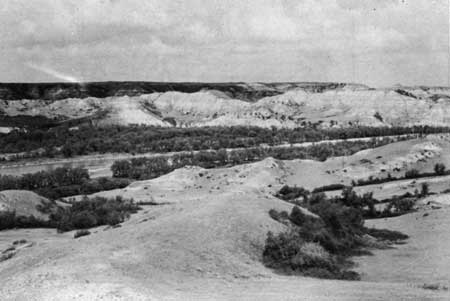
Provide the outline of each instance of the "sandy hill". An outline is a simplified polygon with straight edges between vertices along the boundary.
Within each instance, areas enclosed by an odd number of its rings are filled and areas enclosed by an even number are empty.
[[[398,87],[386,89],[373,89],[359,85],[333,85],[329,86],[292,84],[285,84],[246,84],[244,89],[252,89],[256,91],[271,89],[277,92],[273,95],[265,96],[253,102],[244,101],[229,91],[221,89],[201,89],[188,92],[172,90],[129,96],[114,96],[103,98],[88,97],[84,98],[67,98],[59,100],[26,99],[18,100],[0,100],[0,110],[7,116],[43,116],[51,119],[68,120],[88,117],[100,124],[143,124],[159,126],[174,126],[169,120],[174,120],[177,126],[218,126],[249,125],[265,127],[297,127],[310,123],[320,123],[322,127],[363,125],[370,126],[406,126],[421,125],[444,126],[450,125],[450,88]]]
[[[22,250],[12,258],[0,264],[2,279],[0,294],[3,300],[91,300],[95,299],[122,300],[211,300],[280,300],[297,298],[331,300],[365,300],[370,299],[387,300],[441,298],[445,299],[449,295],[444,291],[426,291],[410,283],[393,283],[357,282],[333,281],[281,276],[264,267],[260,261],[267,231],[280,231],[284,227],[270,218],[268,214],[269,209],[290,210],[291,206],[271,195],[284,183],[293,182],[307,186],[314,185],[314,169],[325,173],[331,183],[336,178],[317,166],[331,164],[308,161],[279,161],[269,158],[260,162],[227,168],[205,170],[197,167],[187,167],[153,180],[136,182],[124,189],[99,193],[104,196],[122,195],[140,200],[161,203],[157,206],[147,206],[118,228],[100,227],[92,230],[91,235],[74,240],[71,233],[62,234],[58,237],[39,230],[14,230],[0,233],[0,243],[8,238],[25,238],[37,243],[33,246]]]
[[[76,293],[85,298],[108,297],[113,288],[121,297],[133,299],[145,296],[154,296],[158,299],[154,294],[171,294],[169,284],[196,278],[230,279],[256,277],[266,277],[272,273],[261,264],[261,256],[267,231],[281,231],[283,225],[271,219],[268,214],[269,209],[290,210],[291,205],[277,199],[253,184],[257,175],[263,184],[279,173],[278,164],[272,159],[254,164],[228,169],[206,171],[196,168],[179,170],[161,179],[137,183],[127,188],[126,192],[148,191],[152,194],[165,194],[165,201],[172,204],[146,207],[120,228],[104,231],[102,226],[93,235],[74,241],[62,239],[59,244],[43,244],[38,248],[31,248],[0,265],[0,274],[5,275],[0,295],[24,298],[55,298]],[[225,173],[234,174],[247,184],[227,187]],[[49,260],[53,261],[51,267],[44,263]],[[211,187],[202,187],[209,181]],[[165,287],[163,291],[158,291],[159,286]],[[34,283],[31,290],[27,283]],[[100,193],[109,196],[111,192]]]
[[[50,203],[49,200],[30,191],[18,190],[6,190],[4,191],[0,191],[0,211],[15,211],[17,216],[30,216],[32,215],[38,218],[46,219],[49,217],[45,214],[44,214],[37,209],[37,206],[44,206]]]

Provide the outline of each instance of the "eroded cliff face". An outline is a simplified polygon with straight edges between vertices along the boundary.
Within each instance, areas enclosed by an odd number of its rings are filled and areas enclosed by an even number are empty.
[[[386,89],[372,89],[362,85],[350,84],[317,84],[311,83],[243,84],[214,84],[177,84],[179,89],[187,87],[195,92],[171,91],[155,92],[140,94],[150,86],[119,86],[108,92],[118,95],[106,97],[64,97],[74,92],[85,93],[70,86],[68,90],[61,86],[50,86],[46,89],[34,88],[28,91],[34,96],[63,97],[63,99],[36,99],[0,100],[0,111],[3,118],[14,116],[37,116],[59,121],[76,120],[87,118],[99,125],[112,124],[141,124],[168,127],[175,126],[185,127],[204,126],[239,126],[282,127],[293,128],[313,124],[321,127],[378,126],[412,126],[417,125],[450,126],[450,88],[398,87]],[[250,95],[254,98],[265,94],[274,94],[251,101],[239,99]],[[164,86],[151,83],[154,87],[167,89],[168,83]],[[139,94],[135,96],[117,96],[126,93]],[[91,88],[84,87],[85,92]]]
[[[246,101],[253,102],[265,97],[277,95],[285,92],[291,89],[300,88],[312,92],[321,92],[333,89],[342,88],[348,84],[341,83],[170,83],[148,82],[92,82],[90,83],[0,83],[0,99],[7,100],[35,99],[58,100],[69,98],[86,98],[91,97],[102,98],[118,96],[137,96],[145,94],[171,92],[193,93],[203,91],[208,91],[212,90],[219,91],[228,97]]]

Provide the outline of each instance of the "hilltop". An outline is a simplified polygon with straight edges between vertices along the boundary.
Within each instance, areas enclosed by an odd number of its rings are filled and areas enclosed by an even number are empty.
[[[25,118],[22,124],[41,118],[41,123],[56,124],[63,122],[84,123],[103,125],[118,124],[122,125],[137,124],[166,127],[241,126],[275,127],[292,128],[314,125],[325,128],[334,127],[370,126],[374,127],[391,126],[413,126],[417,125],[444,126],[450,125],[450,89],[442,87],[397,87],[385,89],[373,89],[363,85],[332,83],[304,83],[254,84],[238,83],[234,84],[142,83],[92,83],[84,85],[64,84],[33,84],[5,86],[0,96],[1,125],[5,128],[17,126],[17,120]],[[36,93],[26,92],[35,89]],[[102,90],[98,94],[96,88]]]

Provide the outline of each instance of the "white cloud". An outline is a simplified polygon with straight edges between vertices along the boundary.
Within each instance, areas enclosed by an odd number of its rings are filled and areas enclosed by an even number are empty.
[[[0,12],[0,80],[40,80],[40,73],[31,71],[20,62],[30,62],[56,70],[71,70],[75,77],[108,81],[119,74],[123,79],[171,79],[175,80],[222,79],[258,80],[273,75],[273,82],[282,77],[281,65],[287,74],[300,76],[294,80],[308,80],[307,69],[313,77],[328,80],[339,80],[353,76],[346,66],[362,61],[360,68],[373,69],[364,57],[370,52],[371,61],[380,64],[389,61],[389,65],[379,67],[377,72],[367,73],[363,79],[372,82],[389,81],[405,69],[404,61],[393,53],[401,51],[409,58],[420,57],[424,62],[413,62],[427,82],[427,60],[435,68],[445,68],[447,63],[440,53],[447,49],[446,38],[448,17],[446,0],[250,0],[246,1],[230,0],[63,0],[2,0]],[[323,70],[326,65],[331,63],[320,77],[316,70]],[[185,68],[198,70],[189,72]],[[442,64],[436,63],[437,56]],[[382,74],[388,69],[393,71]]]
[[[59,81],[65,81],[75,83],[79,83],[83,80],[70,75],[64,74],[58,71],[53,69],[46,66],[43,66],[37,65],[31,62],[27,62],[25,65],[35,70],[43,73],[50,76]]]
[[[283,11],[282,6],[279,5],[274,7],[270,6],[262,7],[256,10],[254,14],[249,16],[249,33],[258,39],[273,40],[284,40],[288,41],[297,40],[301,32],[293,19],[292,19]]]

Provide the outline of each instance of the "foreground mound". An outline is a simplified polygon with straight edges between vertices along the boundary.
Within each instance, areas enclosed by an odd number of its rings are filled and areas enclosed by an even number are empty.
[[[120,297],[133,299],[146,296],[154,296],[156,288],[163,289],[162,295],[171,295],[170,287],[180,282],[187,282],[194,278],[232,279],[265,276],[272,274],[260,263],[267,231],[279,232],[283,226],[270,218],[267,212],[274,207],[280,210],[289,210],[291,206],[279,200],[247,191],[210,196],[206,195],[199,199],[145,210],[133,217],[121,227],[104,231],[100,229],[89,236],[78,239],[76,243],[62,240],[58,245],[42,244],[39,249],[35,248],[27,250],[0,265],[0,272],[4,277],[4,285],[0,292],[2,296],[11,297],[45,299],[58,297],[78,296],[84,299],[106,297],[114,290]],[[26,283],[33,283],[33,290]],[[52,265],[46,264],[51,259]]]

